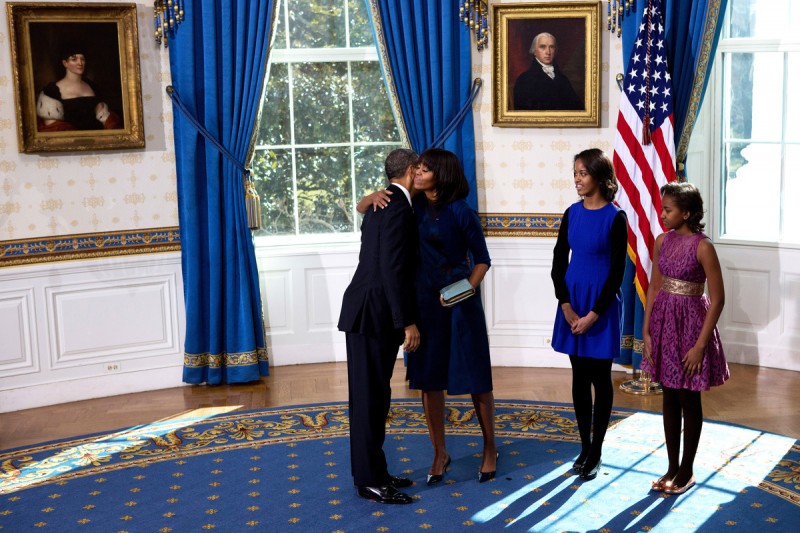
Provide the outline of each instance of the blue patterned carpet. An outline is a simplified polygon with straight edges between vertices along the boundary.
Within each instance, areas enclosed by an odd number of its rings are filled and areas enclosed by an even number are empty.
[[[427,488],[424,481],[432,456],[420,403],[416,400],[393,401],[385,449],[394,473],[409,476],[417,483],[407,491],[415,498],[411,506],[385,506],[356,497],[349,468],[347,405],[331,404],[237,412],[205,418],[186,418],[8,451],[0,452],[0,531],[106,531],[110,532],[279,531],[361,532],[366,531],[630,531],[796,531],[800,510],[800,445],[792,439],[747,428],[706,422],[696,465],[697,487],[678,497],[649,492],[650,481],[666,469],[660,414],[615,410],[604,450],[604,467],[596,480],[584,483],[568,470],[579,450],[572,406],[539,402],[497,401],[497,422],[500,450],[497,479],[483,485],[476,482],[481,450],[480,432],[470,402],[449,401],[448,447],[454,462],[443,484]]]

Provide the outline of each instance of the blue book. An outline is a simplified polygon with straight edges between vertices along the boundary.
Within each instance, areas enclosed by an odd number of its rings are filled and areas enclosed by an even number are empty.
[[[449,307],[475,294],[475,290],[467,279],[462,279],[441,289],[440,292],[443,298],[445,306]]]

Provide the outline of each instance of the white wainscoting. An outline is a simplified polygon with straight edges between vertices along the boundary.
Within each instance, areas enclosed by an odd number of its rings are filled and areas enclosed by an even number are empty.
[[[800,371],[800,250],[726,244],[717,244],[716,248],[722,268],[726,292],[726,304],[719,322],[720,333],[727,358],[731,362]]]
[[[358,242],[323,246],[260,246],[257,252],[272,366],[345,360],[344,336],[336,327],[341,297],[357,265]],[[732,362],[794,370],[800,369],[800,250],[780,250],[748,246],[718,245],[727,295],[727,302],[719,326],[728,358]],[[482,286],[493,364],[497,366],[569,367],[568,359],[550,348],[552,326],[557,304],[550,279],[553,239],[531,238],[488,238],[492,265]]]
[[[181,385],[183,357],[184,311],[180,252],[3,268],[0,273],[0,411],[5,412],[91,398],[177,386]]]
[[[185,321],[179,253],[158,254],[0,269],[0,412],[181,385]],[[272,366],[345,360],[344,336],[336,327],[343,293],[357,265],[359,242],[321,245],[258,246],[257,255]],[[728,360],[732,362],[800,371],[800,250],[719,244],[717,248],[723,270],[727,300],[719,325]],[[568,367],[568,360],[549,346],[556,303],[549,275],[554,239],[490,238],[488,244],[493,263],[482,287],[494,366]]]

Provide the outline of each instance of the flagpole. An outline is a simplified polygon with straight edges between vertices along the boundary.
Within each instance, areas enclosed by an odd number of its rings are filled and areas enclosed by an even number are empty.
[[[616,202],[626,213],[629,225],[629,254],[635,265],[636,305],[644,305],[649,284],[651,268],[658,266],[651,263],[655,239],[665,230],[660,219],[661,204],[659,191],[663,184],[676,180],[671,78],[666,59],[664,28],[660,0],[648,0],[642,4],[642,16],[625,71],[616,78],[620,89],[620,105],[614,151],[614,166],[620,188]],[[662,385],[652,380],[649,372],[633,369],[634,379],[623,382],[619,388],[624,392],[637,395],[655,395],[663,393]],[[620,37],[622,19],[634,14],[635,3],[620,1],[615,18],[612,5],[609,14],[609,30],[616,30]],[[634,352],[642,353],[642,341],[634,339]],[[623,14],[622,3],[627,6]]]
[[[657,382],[651,381],[651,377],[648,372],[645,372],[640,370],[638,378],[626,381],[620,384],[620,389],[624,392],[636,395],[657,395],[663,393],[663,387]],[[633,371],[635,376],[637,371],[635,368]]]

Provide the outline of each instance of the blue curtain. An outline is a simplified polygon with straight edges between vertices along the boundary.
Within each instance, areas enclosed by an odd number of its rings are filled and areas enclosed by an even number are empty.
[[[186,315],[186,332],[183,380],[188,383],[232,383],[253,381],[269,373],[260,292],[253,243],[246,219],[242,173],[200,135],[195,127],[175,109],[174,129],[178,190],[178,200]],[[240,161],[245,161],[253,132],[264,78],[274,0],[198,0],[187,4],[186,17],[169,46],[172,83],[185,105],[211,134]]]
[[[421,152],[432,146],[439,135],[457,115],[470,96],[471,78],[471,62],[470,33],[459,19],[459,3],[454,0],[365,0],[371,12],[372,23],[387,88],[396,113],[404,141],[416,151]],[[468,200],[471,207],[477,210],[477,194],[473,120],[470,112],[465,115],[462,124],[439,146],[455,153],[462,163],[470,188]]]
[[[661,2],[665,25],[667,61],[672,73],[674,126],[677,168],[679,175],[685,178],[685,164],[689,141],[705,91],[719,38],[728,0],[651,0],[655,2]],[[642,337],[643,307],[642,300],[633,283],[634,264],[629,257],[626,268],[626,277],[623,283],[624,316],[623,323],[623,346],[620,357],[616,362],[632,365],[635,370],[639,368],[642,356]],[[636,11],[624,19],[622,25],[622,56],[625,64],[630,57],[647,0],[636,0]]]

